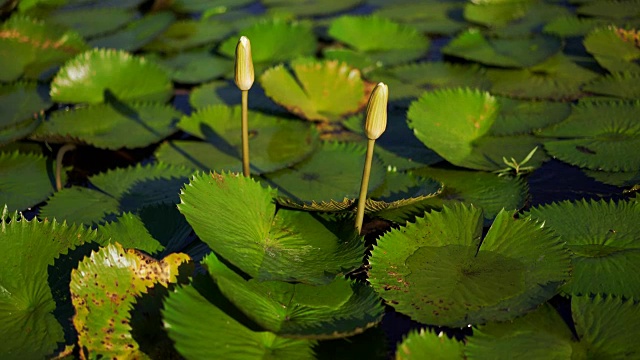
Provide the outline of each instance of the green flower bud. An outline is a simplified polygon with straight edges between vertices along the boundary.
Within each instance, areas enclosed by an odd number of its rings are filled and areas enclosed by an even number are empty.
[[[379,138],[386,129],[387,121],[388,86],[380,81],[376,86],[372,92],[367,106],[365,126],[365,134],[369,140],[375,140]]]
[[[235,76],[235,82],[239,89],[243,91],[247,91],[251,88],[254,81],[254,69],[252,60],[251,45],[249,39],[243,35],[239,40],[236,49]]]

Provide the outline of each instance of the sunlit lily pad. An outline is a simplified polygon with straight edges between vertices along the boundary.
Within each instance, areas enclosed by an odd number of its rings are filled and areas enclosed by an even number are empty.
[[[308,58],[293,60],[290,65],[293,71],[293,75],[282,65],[271,68],[264,72],[260,79],[261,84],[265,90],[265,94],[294,114],[309,120],[334,121],[347,114],[356,112],[365,105],[365,89],[359,71],[337,61],[319,61]]]
[[[512,319],[533,309],[556,294],[558,287],[569,279],[570,257],[558,237],[529,218],[514,220],[511,212],[501,211],[485,237],[481,239],[483,224],[482,210],[473,207],[455,206],[438,213],[432,212],[401,229],[388,232],[379,239],[370,256],[369,281],[377,292],[398,311],[422,323],[438,325],[457,326]]]
[[[587,51],[593,55],[600,65],[612,73],[619,72],[623,72],[640,73],[640,45],[638,38],[638,34],[636,30],[627,30],[612,26],[604,28],[599,28],[592,31],[584,38],[584,45]]]
[[[234,64],[231,60],[211,55],[208,51],[195,51],[182,53],[158,60],[159,64],[167,68],[170,73],[173,80],[180,83],[191,84],[199,83],[217,78],[223,76],[229,77],[233,72]]]
[[[572,253],[573,273],[572,280],[561,289],[568,294],[576,294],[603,293],[627,297],[640,297],[640,279],[635,275],[640,256],[640,204],[634,201],[606,202],[584,201],[573,203],[566,201],[531,209],[529,213],[533,218],[543,221],[560,236]]]
[[[193,284],[175,289],[164,302],[163,321],[166,330],[173,341],[178,352],[187,359],[194,360],[213,357],[222,359],[239,360],[259,360],[267,358],[289,360],[309,360],[314,359],[311,347],[316,341],[283,338],[273,333],[265,331],[250,329],[236,318],[232,317],[237,312],[226,303],[223,296],[210,279],[196,278]]]
[[[282,195],[297,201],[319,201],[341,200],[345,198],[358,198],[364,163],[366,148],[351,143],[347,144],[326,142],[307,159],[289,169],[265,175],[265,182],[273,187],[277,187]],[[369,190],[373,191],[384,182],[385,170],[381,162],[376,159],[372,165]]]
[[[338,278],[326,285],[291,284],[286,282],[246,280],[221,263],[213,253],[202,261],[223,294],[248,317],[265,329],[281,336],[294,338],[323,339],[344,337],[360,333],[378,323],[383,315],[384,309],[378,296],[368,285],[351,281],[343,278]]]
[[[440,210],[444,205],[451,206],[460,202],[473,205],[482,209],[486,220],[491,220],[498,214],[501,209],[516,210],[523,208],[527,194],[527,184],[520,179],[513,179],[501,177],[491,173],[472,171],[442,169],[425,167],[425,168],[411,170],[414,174],[427,178],[431,178],[442,182],[444,186],[442,193],[435,198],[427,200],[426,203]]]
[[[627,72],[623,73],[617,73],[598,78],[583,87],[583,90],[589,92],[601,95],[611,96],[626,99],[640,99],[640,73],[632,73]]]
[[[202,109],[187,117],[183,117],[179,124],[179,128],[206,141],[206,143],[190,141],[175,141],[161,145],[155,156],[163,162],[183,165],[194,169],[211,170],[225,170],[240,171],[242,163],[241,148],[241,106],[230,107],[222,105],[214,105]],[[252,172],[256,174],[275,171],[297,163],[311,154],[316,147],[317,133],[310,124],[251,111],[248,116],[250,136],[249,143]]]
[[[66,188],[54,194],[40,210],[39,218],[65,220],[71,223],[81,223],[89,225],[103,222],[108,215],[124,212],[135,212],[139,209],[156,204],[177,203],[179,189],[187,181],[193,170],[181,167],[158,164],[153,165],[139,166],[112,170],[92,176],[88,179],[96,189],[77,186]]]
[[[362,241],[356,232],[351,221],[344,223],[318,218],[309,213],[282,209],[277,212],[273,199],[276,195],[276,191],[262,186],[252,179],[229,173],[221,174],[197,174],[182,191],[179,208],[200,239],[209,245],[213,250],[227,261],[257,280],[295,281],[312,284],[324,284],[332,282],[336,277],[360,266],[364,250]]]
[[[131,103],[106,103],[65,111],[55,111],[49,119],[41,124],[31,136],[33,139],[51,142],[78,142],[90,144],[97,147],[114,150],[122,148],[134,148],[143,147],[159,141],[176,131],[176,126],[182,113],[170,106],[159,104]]]
[[[100,103],[105,101],[105,92],[109,90],[118,100],[129,101],[166,101],[172,95],[172,84],[166,71],[156,64],[145,59],[122,51],[97,49],[86,52],[69,61],[60,70],[54,79],[51,86],[51,96],[54,101],[72,103]]]
[[[424,328],[419,331],[411,331],[398,347],[395,359],[400,360],[418,360],[427,358],[437,360],[464,359],[463,351],[464,347],[463,343],[454,339],[450,338],[441,331],[438,335]]]
[[[72,28],[85,38],[93,37],[114,31],[122,27],[135,20],[138,14],[130,9],[115,7],[107,7],[99,8],[73,8],[56,10],[52,12],[45,17],[46,22]]]
[[[224,38],[229,32],[229,27],[220,22],[207,20],[182,20],[173,23],[161,34],[148,44],[144,46],[145,50],[153,51],[172,52],[176,52],[199,46],[208,45],[213,46],[215,42]]]
[[[517,98],[547,99],[560,100],[576,99],[583,95],[582,86],[586,83],[598,77],[597,73],[578,65],[564,55],[560,54],[551,57],[539,64],[523,69],[489,69],[486,75],[493,85],[491,89],[491,93]]]
[[[640,306],[633,300],[624,301],[615,297],[604,297],[599,295],[592,298],[587,296],[573,296],[571,302],[571,310],[577,338],[573,335],[573,331],[551,305],[545,305],[533,312],[511,322],[489,324],[475,329],[465,348],[465,355],[469,358],[491,358],[504,359],[517,358],[548,359],[552,358],[563,359],[589,358],[616,359],[633,358],[640,354],[640,349],[634,339],[638,336],[636,320],[640,314]]]
[[[312,16],[325,15],[348,10],[358,5],[363,0],[260,0],[271,12],[278,14],[280,12],[291,13],[297,16]]]
[[[219,52],[231,58],[235,58],[235,49],[240,35],[248,37],[251,41],[252,57],[254,64],[258,65],[273,64],[295,58],[299,56],[312,56],[316,51],[317,45],[317,41],[310,22],[306,21],[292,22],[281,19],[267,19],[256,23],[248,27],[242,29],[240,34],[236,36],[232,36],[223,42],[219,48]]]
[[[476,29],[471,29],[460,34],[450,42],[446,46],[442,48],[442,53],[448,55],[482,63],[487,65],[491,65],[505,67],[529,67],[540,63],[557,53],[561,50],[562,44],[560,40],[552,36],[544,35],[533,35],[529,37],[515,38],[488,38]]]
[[[72,271],[70,287],[72,301],[76,311],[73,322],[78,334],[78,344],[83,352],[87,352],[94,356],[103,356],[129,358],[143,355],[137,342],[131,335],[130,312],[137,297],[147,292],[147,288],[160,284],[166,287],[170,283],[176,282],[180,265],[190,260],[186,254],[171,254],[159,262],[143,253],[133,249],[125,250],[119,243],[115,242],[93,253],[78,264],[78,268]]]
[[[561,138],[544,142],[545,149],[552,155],[570,164],[595,170],[614,171],[635,171],[640,170],[640,153],[628,150],[640,148],[640,126],[637,120],[637,112],[640,107],[640,101],[630,102],[613,102],[581,102],[573,108],[572,114],[564,121],[539,132],[540,136]]]
[[[81,245],[94,239],[96,234],[83,228],[52,222],[28,221],[14,213],[10,222],[3,223],[0,232],[0,252],[7,254],[0,269],[0,286],[2,293],[0,300],[0,334],[4,340],[0,350],[0,357],[9,359],[44,358],[50,356],[65,340],[63,328],[71,325],[67,318],[62,325],[54,314],[56,307],[56,293],[64,292],[67,285],[64,281],[49,284],[49,272],[54,265],[55,259]]]
[[[87,49],[86,43],[77,33],[64,27],[49,24],[21,16],[13,16],[2,24],[0,28],[0,69],[0,80],[5,82],[17,80],[22,77],[29,79],[46,79],[52,75],[55,68],[71,57]]]
[[[16,83],[0,86],[0,129],[9,127],[26,120],[31,120],[39,116],[52,105],[48,87],[40,84],[27,82]]]
[[[358,51],[366,54],[373,59],[384,64],[394,64],[406,62],[417,59],[425,53],[429,46],[429,40],[414,28],[408,25],[395,22],[386,18],[375,16],[343,16],[333,21],[329,27],[328,34],[332,37]]]
[[[384,4],[385,6],[378,9],[373,14],[411,25],[423,33],[436,34],[453,34],[465,28],[466,24],[462,20],[462,4],[458,2],[424,2],[420,1],[405,4],[401,3]]]
[[[474,149],[474,142],[487,134],[498,114],[498,104],[496,99],[488,93],[466,89],[444,89],[425,93],[416,101],[411,104],[407,114],[409,127],[413,129],[416,137],[426,145],[448,161],[455,165],[476,168],[477,165],[468,160],[473,157]]]
[[[11,211],[18,210],[24,210],[41,202],[47,199],[47,197],[55,191],[55,180],[54,175],[55,167],[55,163],[41,155],[35,154],[24,154],[17,152],[10,153],[4,152],[0,152],[0,203],[5,204]],[[64,171],[61,179],[63,183],[67,180]]]
[[[90,40],[90,44],[94,47],[101,48],[110,48],[119,49],[127,51],[135,51],[147,44],[167,29],[175,20],[175,15],[169,12],[158,12],[160,13],[149,14],[137,20],[130,23],[124,28],[114,33],[106,35]]]

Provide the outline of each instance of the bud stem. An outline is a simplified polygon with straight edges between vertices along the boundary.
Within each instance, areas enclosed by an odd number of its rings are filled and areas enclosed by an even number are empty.
[[[359,198],[357,207],[356,224],[356,228],[359,234],[361,233],[362,229],[363,222],[369,181],[374,151],[375,139],[369,139],[367,143],[367,148],[365,162],[362,179]]]
[[[241,126],[242,138],[242,152],[243,174],[244,176],[249,177],[250,175],[249,149],[248,124],[248,90],[242,90],[242,122]]]

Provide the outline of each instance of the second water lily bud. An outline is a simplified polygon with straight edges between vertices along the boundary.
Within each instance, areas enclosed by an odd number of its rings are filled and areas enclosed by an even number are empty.
[[[388,86],[380,81],[376,86],[372,92],[366,109],[365,134],[369,140],[375,140],[379,138],[386,129],[387,121]]]
[[[254,80],[254,69],[253,65],[250,40],[243,35],[238,42],[236,49],[235,76],[235,82],[239,89],[243,91],[247,91],[252,87]]]

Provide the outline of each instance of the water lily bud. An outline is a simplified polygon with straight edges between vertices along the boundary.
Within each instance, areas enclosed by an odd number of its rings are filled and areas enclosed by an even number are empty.
[[[386,129],[387,121],[388,86],[380,81],[375,87],[371,95],[367,106],[365,126],[365,134],[369,140],[375,140],[379,138]]]
[[[243,91],[247,91],[251,88],[254,81],[254,69],[252,60],[251,45],[249,39],[243,35],[239,41],[236,48],[235,77],[235,82],[239,89]]]

